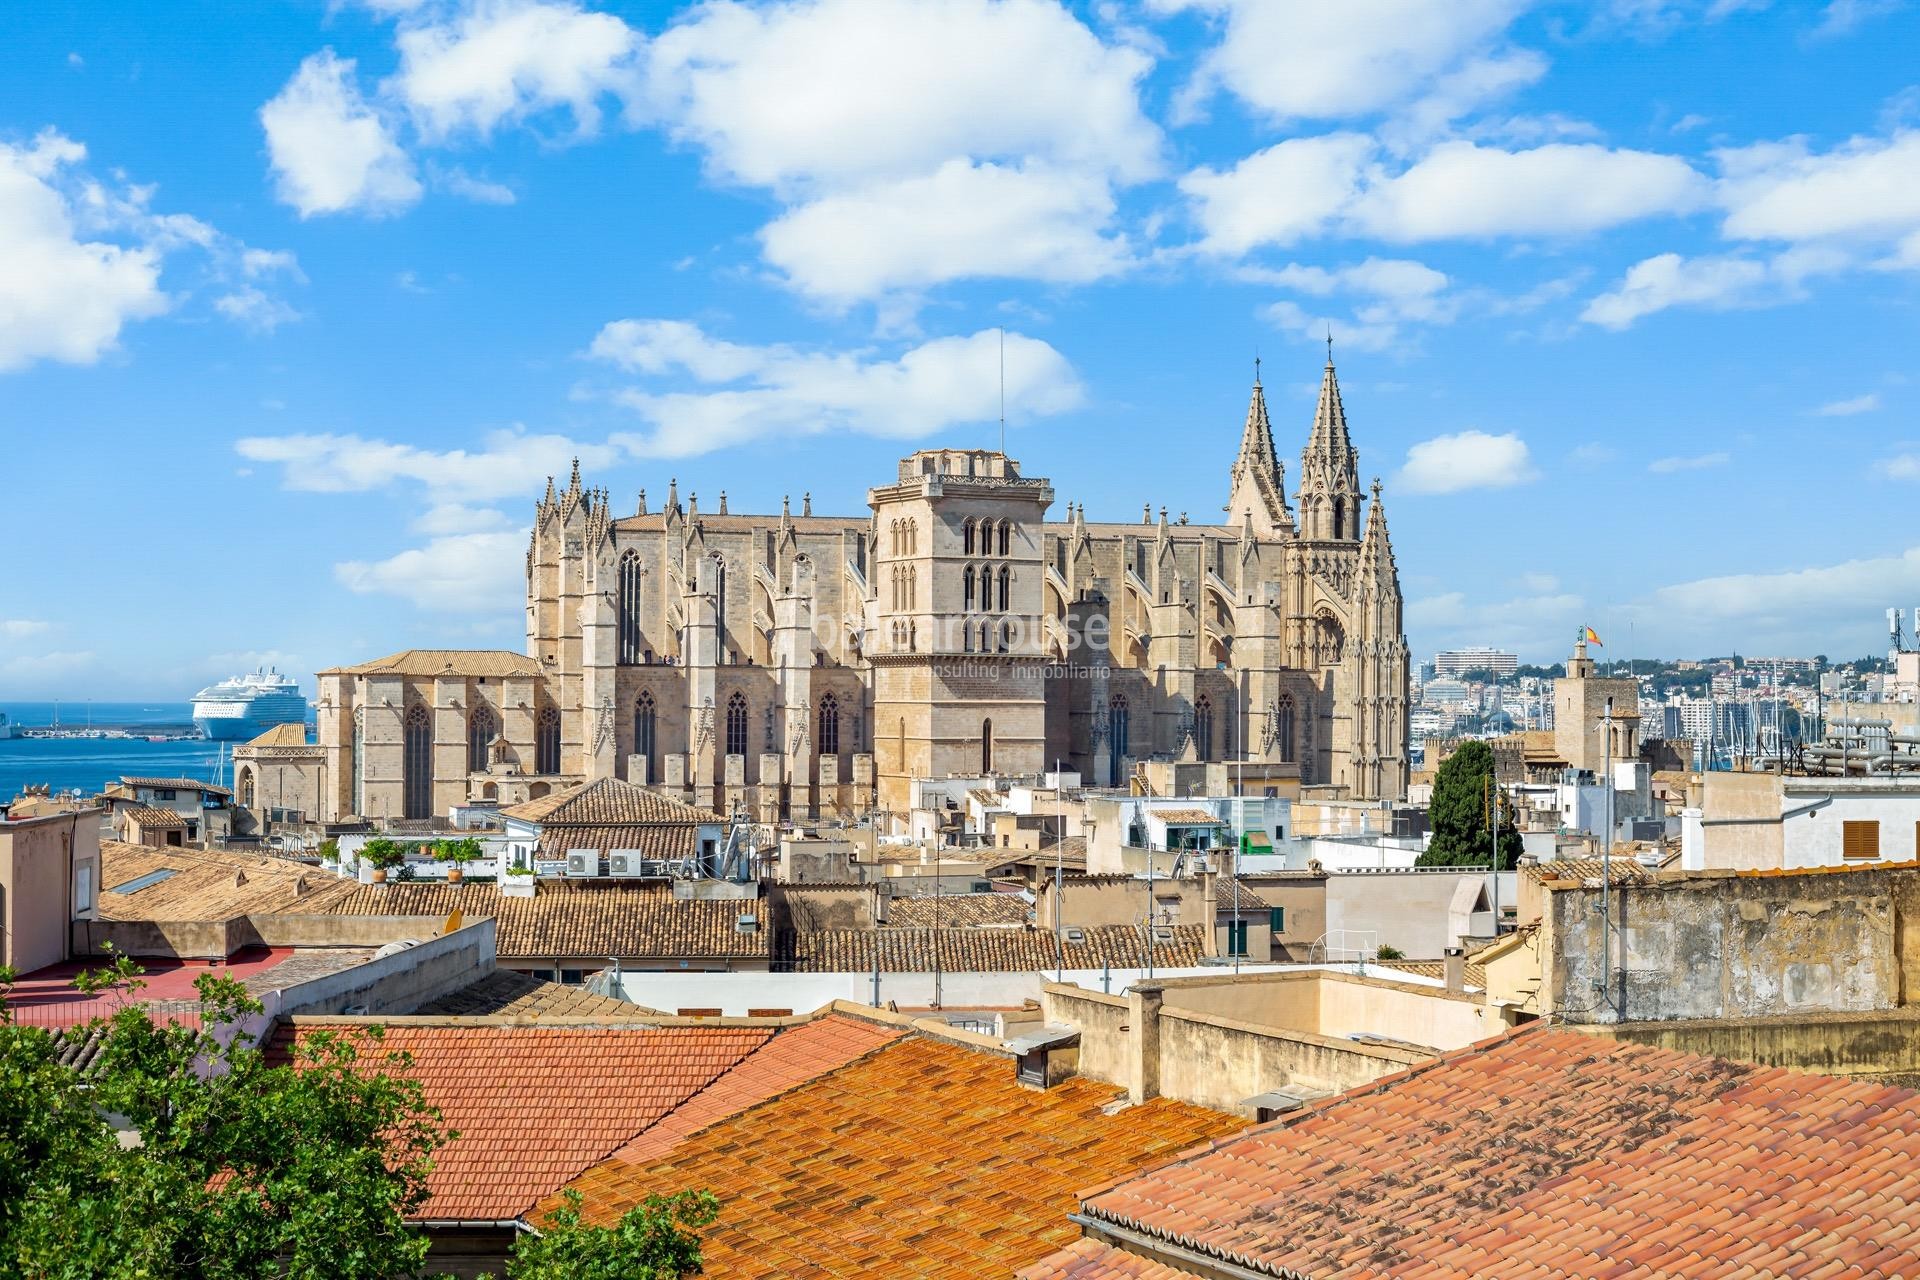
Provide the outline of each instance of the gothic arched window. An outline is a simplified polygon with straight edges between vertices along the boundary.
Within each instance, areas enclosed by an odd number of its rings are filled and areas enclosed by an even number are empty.
[[[561,772],[561,716],[556,708],[549,706],[540,711],[536,734],[536,774],[553,775]]]
[[[655,703],[651,692],[642,692],[635,705],[633,733],[633,753],[641,756],[647,762],[647,779],[649,783],[656,781],[654,774],[657,723]]]
[[[238,781],[239,785],[238,802],[241,807],[252,808],[255,802],[255,784],[254,771],[250,768],[241,770]]]
[[[1002,623],[1000,631],[999,651],[1004,652],[1010,651],[1012,647],[1012,627],[1010,623]]]
[[[1129,709],[1125,695],[1115,694],[1110,701],[1110,735],[1109,744],[1111,772],[1115,781],[1119,779],[1129,747]]]
[[[365,815],[364,790],[365,737],[365,707],[356,707],[353,714],[353,745],[351,787],[353,812],[357,815]]]
[[[716,553],[713,558],[715,576],[716,626],[717,647],[723,662],[728,649],[727,598],[727,565],[724,559]]]
[[[618,663],[634,664],[641,662],[643,651],[641,616],[643,593],[643,578],[640,555],[631,549],[620,558],[618,573],[617,611]]]
[[[483,703],[475,703],[468,719],[467,765],[469,773],[483,773],[489,768],[491,744],[499,734],[499,720],[491,708]]]
[[[990,717],[982,721],[981,734],[982,753],[981,760],[981,768],[983,773],[991,773],[993,769],[993,723]]]
[[[840,750],[840,717],[837,699],[833,693],[826,693],[821,699],[818,712],[818,728],[817,739],[819,752],[824,755],[838,755]]]
[[[1195,701],[1194,726],[1194,736],[1197,758],[1204,761],[1212,758],[1213,736],[1213,710],[1210,698],[1203,694]]]
[[[969,566],[963,572],[963,610],[971,612],[974,607],[974,594],[975,580],[973,567]]]
[[[1290,763],[1295,760],[1295,709],[1291,696],[1284,696],[1279,700],[1276,730],[1280,761]]]
[[[998,607],[1000,611],[1005,612],[1009,610],[1010,592],[1010,568],[1004,565],[999,569],[998,582],[999,594]]]
[[[1004,520],[999,524],[998,537],[998,555],[1005,556],[1009,554],[1010,532],[1010,522]]]
[[[975,546],[976,521],[970,517],[963,522],[963,554],[968,555],[973,554]]]
[[[726,754],[744,756],[747,752],[748,738],[747,701],[743,693],[736,691],[730,697],[727,704],[726,733]]]
[[[416,703],[406,713],[403,730],[403,817],[409,819],[424,819],[432,816],[432,733],[429,713],[423,704]]]

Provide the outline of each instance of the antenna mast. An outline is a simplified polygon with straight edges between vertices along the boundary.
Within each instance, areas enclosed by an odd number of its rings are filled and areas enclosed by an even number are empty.
[[[1006,440],[1005,387],[1005,338],[1004,325],[999,330],[999,396],[1000,402],[999,425],[1000,436],[999,445],[1000,451],[1004,457]]]

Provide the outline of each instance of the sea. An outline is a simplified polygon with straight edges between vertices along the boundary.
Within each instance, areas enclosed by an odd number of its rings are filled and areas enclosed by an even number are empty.
[[[76,789],[91,795],[123,776],[162,776],[231,783],[230,762],[222,769],[225,744],[198,738],[155,742],[137,736],[125,738],[0,738],[0,803],[11,799],[29,784],[49,784],[57,791]],[[0,708],[16,728],[51,726],[57,721],[63,728],[110,727],[132,731],[175,732],[192,729],[191,706],[186,702],[0,702]]]

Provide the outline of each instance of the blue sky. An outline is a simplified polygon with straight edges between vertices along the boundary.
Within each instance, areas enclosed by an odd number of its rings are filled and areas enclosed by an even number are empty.
[[[810,489],[818,511],[850,512],[917,442],[988,443],[996,438],[998,329],[1006,330],[1010,452],[1096,518],[1135,519],[1144,501],[1209,519],[1219,509],[1258,351],[1283,455],[1298,460],[1329,323],[1363,472],[1383,477],[1415,649],[1490,642],[1548,661],[1583,621],[1639,655],[1875,650],[1885,606],[1920,604],[1915,300],[1920,256],[1920,6],[1873,0],[1595,0],[1314,0],[848,0],[691,6],[487,0],[168,4],[91,0],[0,9],[0,404],[12,570],[0,611],[0,695],[172,697],[261,659],[301,673],[411,645],[519,645],[522,548],[533,499],[575,454],[621,512],[668,487],[764,512]]]

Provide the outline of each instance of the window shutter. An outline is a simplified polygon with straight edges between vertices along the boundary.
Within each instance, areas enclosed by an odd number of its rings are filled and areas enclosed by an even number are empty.
[[[1876,859],[1879,855],[1879,823],[1874,820],[1846,821],[1842,822],[1843,846],[1843,859]]]

